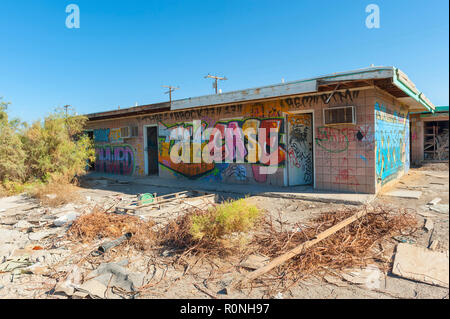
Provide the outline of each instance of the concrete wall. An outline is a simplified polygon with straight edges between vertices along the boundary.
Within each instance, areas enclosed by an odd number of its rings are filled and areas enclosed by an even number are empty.
[[[380,90],[370,89],[336,92],[327,103],[330,93],[315,95],[284,98],[266,102],[174,111],[130,118],[98,121],[88,123],[88,129],[94,130],[98,157],[97,169],[109,173],[137,175],[145,175],[144,125],[157,125],[159,133],[159,175],[163,177],[183,179],[192,179],[216,182],[251,184],[288,185],[287,163],[289,148],[287,136],[287,125],[286,116],[301,113],[313,113],[313,178],[316,189],[352,192],[374,193],[379,185],[376,180],[376,158],[375,147],[378,143],[378,151],[382,152],[384,142],[382,135],[376,141],[375,124],[375,117],[377,113],[390,114],[388,110],[401,111],[394,99]],[[267,167],[268,161],[253,163],[206,163],[176,164],[170,161],[169,154],[172,145],[169,139],[171,131],[181,127],[193,130],[192,121],[200,119],[204,128],[215,127],[222,130],[226,127],[276,128],[278,132],[278,160],[275,174],[260,174],[259,167]],[[325,126],[323,122],[323,108],[352,105],[356,107],[356,125],[343,125]],[[117,129],[123,126],[139,126],[139,138],[122,139]],[[389,125],[380,120],[377,125],[382,128]],[[391,176],[382,175],[382,181]],[[377,102],[380,110],[374,111]],[[207,143],[207,139],[202,141],[203,145]]]

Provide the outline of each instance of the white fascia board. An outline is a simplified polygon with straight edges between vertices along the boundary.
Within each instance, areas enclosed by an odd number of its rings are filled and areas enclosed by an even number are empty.
[[[171,105],[171,110],[183,109],[197,107],[234,103],[284,96],[307,93],[316,92],[317,90],[317,80],[309,80],[307,81],[303,81],[280,84],[257,88],[211,95],[196,97],[173,101]]]

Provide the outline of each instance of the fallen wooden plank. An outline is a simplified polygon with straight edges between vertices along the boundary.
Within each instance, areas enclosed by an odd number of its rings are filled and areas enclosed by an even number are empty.
[[[231,290],[240,285],[242,285],[253,280],[258,277],[268,272],[274,268],[282,264],[292,258],[302,253],[307,249],[317,243],[333,234],[343,228],[367,214],[369,210],[365,210],[361,211],[346,219],[331,227],[325,231],[319,234],[313,239],[303,243],[292,249],[286,253],[273,259],[273,260],[266,265],[254,271],[233,283],[232,282],[227,290]]]
[[[396,253],[394,261],[392,273],[401,277],[448,288],[449,286],[449,258],[448,253],[442,253],[430,250],[426,248],[414,245],[406,244],[401,243],[397,245]]]

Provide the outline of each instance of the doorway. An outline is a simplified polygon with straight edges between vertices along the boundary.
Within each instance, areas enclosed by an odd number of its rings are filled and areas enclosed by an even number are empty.
[[[158,126],[144,126],[145,138],[145,143],[146,175],[158,175],[159,171],[158,158]]]
[[[288,174],[289,186],[305,185],[309,185],[313,183],[313,132],[312,113],[304,113],[300,114],[289,115],[287,118],[288,128],[288,143],[287,147],[288,153]]]

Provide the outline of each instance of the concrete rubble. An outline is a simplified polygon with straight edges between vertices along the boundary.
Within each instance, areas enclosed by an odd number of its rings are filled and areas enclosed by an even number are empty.
[[[194,192],[176,189],[166,189],[166,195],[159,195],[159,202],[150,200],[151,196],[147,197],[145,202],[137,196],[144,186],[113,179],[99,179],[91,181],[91,188],[85,190],[82,202],[72,203],[55,208],[43,207],[33,199],[23,194],[0,199],[0,298],[81,298],[104,299],[157,298],[220,298],[219,291],[226,287],[242,273],[246,273],[262,268],[272,260],[267,255],[251,254],[242,259],[235,256],[215,259],[214,272],[207,263],[187,261],[179,265],[173,262],[180,257],[180,250],[164,247],[151,254],[141,252],[128,245],[117,245],[100,254],[93,254],[101,245],[118,238],[100,239],[93,242],[75,242],[67,237],[68,231],[73,223],[96,206],[110,209],[108,213],[119,216],[136,216],[143,220],[152,220],[158,225],[164,226],[194,206],[205,209],[228,197],[220,193],[211,194],[203,191]],[[377,264],[371,264],[367,267],[348,269],[339,274],[330,271],[322,277],[320,282],[307,287],[307,282],[295,286],[290,292],[282,290],[272,291],[268,298],[309,298],[312,290],[317,289],[318,297],[327,297],[326,293],[320,294],[324,287],[331,287],[339,294],[357,297],[369,291],[379,298],[407,295],[406,289],[422,289],[423,295],[433,298],[444,298],[448,284],[448,217],[449,209],[448,199],[442,195],[441,185],[428,183],[425,188],[417,188],[413,191],[401,189],[395,189],[374,200],[373,205],[395,205],[412,209],[419,222],[419,230],[413,235],[394,236],[390,242],[378,246],[376,257],[390,267],[384,268]],[[249,198],[271,213],[275,220],[281,218],[300,234],[309,227],[308,220],[322,212],[349,206],[349,204],[255,195]],[[247,290],[232,293],[227,297],[240,298],[261,296],[261,288],[255,288],[255,292]],[[385,288],[394,286],[393,280],[403,280],[404,290],[393,294]],[[425,178],[437,179],[448,187],[448,180],[441,174],[421,174]],[[146,186],[149,194],[159,193],[162,189]],[[95,190],[95,185],[103,187]],[[138,190],[131,193],[134,186]]]

